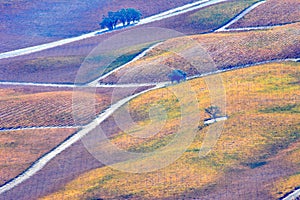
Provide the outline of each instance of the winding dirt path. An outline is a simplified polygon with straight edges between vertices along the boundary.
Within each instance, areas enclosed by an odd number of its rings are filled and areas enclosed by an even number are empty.
[[[98,81],[104,78],[120,68],[118,68],[108,74],[101,77],[82,87],[90,87],[94,85],[94,87],[129,87],[154,86],[154,87],[125,98],[116,103],[106,110],[90,123],[82,127],[82,129],[62,143],[39,159],[30,167],[20,175],[11,181],[5,184],[0,187],[0,195],[14,188],[36,174],[58,155],[79,141],[83,137],[94,129],[105,120],[113,113],[122,106],[134,98],[149,91],[168,86],[171,82],[155,83],[134,84],[112,85],[102,85],[98,84]],[[0,59],[9,58],[32,53],[55,47],[76,41],[96,36],[96,35],[105,33],[106,30],[102,30],[76,37],[33,47],[26,48],[0,54]],[[168,11],[142,20],[137,25],[145,24],[177,15],[207,6],[222,2],[228,0],[211,0],[213,1],[204,0],[174,9]],[[242,30],[265,29],[270,27],[252,27],[236,29],[227,29],[230,25],[234,23],[261,4],[265,2],[265,1],[253,5],[244,11],[224,26],[215,31],[216,32]],[[210,75],[247,67],[274,62],[278,62],[291,61],[298,62],[300,58],[292,58],[288,59],[272,60],[246,65],[233,67],[233,68],[223,70],[219,70],[204,74],[187,78],[191,79]],[[82,86],[67,84],[37,83],[9,82],[0,82],[1,85],[37,86],[40,87],[68,87],[73,88]],[[15,130],[36,129],[41,128],[45,129],[54,127],[28,127],[26,128],[20,128]],[[153,48],[154,46],[137,56],[137,57],[134,61],[144,56],[145,53]],[[299,189],[290,195],[300,192]],[[53,128],[59,128],[58,126]]]

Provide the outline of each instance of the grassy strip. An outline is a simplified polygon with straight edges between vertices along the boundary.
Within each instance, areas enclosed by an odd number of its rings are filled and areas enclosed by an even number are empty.
[[[191,15],[187,18],[187,22],[189,25],[190,23],[192,27],[201,27],[201,29],[208,30],[214,30],[226,24],[227,23],[237,15],[250,6],[255,3],[261,1],[259,0],[246,0],[242,1],[234,0],[236,1],[232,1],[219,4],[210,7],[206,9],[201,10]]]

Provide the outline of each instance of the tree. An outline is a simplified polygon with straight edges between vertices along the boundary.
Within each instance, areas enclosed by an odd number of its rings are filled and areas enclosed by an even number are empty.
[[[133,24],[135,21],[139,21],[142,15],[140,11],[132,8],[128,8],[127,10],[126,8],[127,18],[127,23],[130,24],[132,20]]]
[[[113,19],[111,19],[107,17],[103,16],[102,22],[100,24],[101,28],[108,28],[109,30],[113,30],[114,26],[114,24],[112,20]]]
[[[176,81],[177,82],[179,83],[181,80],[186,80],[186,76],[187,76],[186,72],[182,71],[183,70],[175,69],[177,70],[173,70],[169,75],[168,73],[168,78],[170,79],[172,83]]]
[[[127,12],[126,9],[122,9],[118,11],[117,14],[120,21],[123,25],[124,27],[126,24],[127,19],[126,21]]]
[[[108,13],[108,18],[110,19],[112,23],[112,27],[115,28],[116,28],[117,24],[119,20],[118,12],[114,12],[110,11]]]
[[[216,119],[219,114],[221,114],[221,111],[219,107],[217,106],[211,106],[207,108],[206,107],[205,112],[209,115],[210,115],[211,118]]]
[[[132,8],[128,8],[126,9],[122,9],[116,12],[110,11],[108,12],[108,16],[103,16],[102,22],[100,24],[102,29],[103,28],[108,28],[109,30],[113,30],[117,25],[119,21],[124,25],[122,26],[128,25],[132,22],[135,23],[133,22],[139,21],[142,15],[140,11]]]

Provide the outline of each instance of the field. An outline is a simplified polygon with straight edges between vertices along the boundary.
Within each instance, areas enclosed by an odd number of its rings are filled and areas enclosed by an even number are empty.
[[[98,37],[72,43],[29,55],[10,59],[0,60],[0,80],[5,81],[11,81],[40,82],[73,83],[75,80],[78,70],[81,66],[85,58],[93,48],[110,37],[123,31],[116,31],[116,32],[98,36]],[[150,26],[166,28],[179,31],[185,34],[191,34],[207,32],[218,28],[241,11],[256,1],[254,0],[249,0],[241,2],[239,1],[228,2],[215,5],[182,15],[143,26],[145,28]],[[123,64],[145,49],[150,44],[145,44],[144,46],[134,47],[129,47],[133,50],[128,50],[115,62],[108,66],[104,65],[100,67],[114,68]],[[173,26],[171,21],[177,22]],[[93,78],[97,77],[97,72],[96,72]]]
[[[4,0],[0,2],[0,19],[2,23],[2,27],[0,33],[0,37],[3,38],[0,48],[2,52],[35,45],[47,42],[78,35],[100,29],[99,23],[101,20],[103,15],[106,15],[108,11],[115,11],[124,8],[132,7],[138,9],[142,12],[144,17],[148,16],[195,1],[196,0],[172,0],[148,1],[128,0],[120,2],[111,0],[105,1],[100,0],[84,1],[77,0],[72,2],[64,1],[59,2],[46,0],[40,1],[16,0],[12,1]]]
[[[299,171],[300,161],[299,163],[300,150],[300,146],[299,142],[292,145],[291,144],[291,148],[284,152],[283,153],[287,154],[284,159],[281,159],[281,162],[289,162],[293,163],[297,168],[298,166],[298,171],[295,173],[288,176],[275,181],[274,186],[275,186],[271,191],[274,197],[279,198],[284,194],[289,193],[289,192],[294,190],[297,187],[299,187],[300,180]]]
[[[13,81],[26,82],[59,83],[74,83],[76,79],[80,68],[85,61],[85,57],[87,56],[88,52],[93,49],[89,49],[88,51],[80,49],[76,45],[69,49],[62,48],[57,52],[56,50],[56,55],[52,56],[45,52],[44,56],[38,56],[34,58],[30,58],[30,56],[14,58],[0,61],[1,65],[0,70],[0,79],[3,81]],[[124,64],[146,49],[150,45],[148,44],[138,46],[134,46],[125,50],[124,53],[118,53],[123,55],[119,58],[110,62],[105,61],[102,66],[99,60],[100,67],[90,76],[88,80],[92,80],[111,70]],[[116,54],[112,50],[111,55]],[[103,68],[105,71],[101,72]],[[55,51],[54,49],[49,51]],[[60,57],[58,55],[61,53]]]
[[[206,8],[190,12],[177,16],[162,20],[158,22],[150,23],[149,26],[156,26],[170,29],[175,30],[188,35],[192,34],[196,34],[210,32],[226,24],[227,23],[238,14],[251,5],[260,0],[248,0],[244,1],[232,0],[234,1],[225,2],[210,6]]]
[[[20,174],[22,172],[41,156],[51,150],[55,146],[61,142],[76,131],[75,127],[74,129],[54,129],[34,130],[12,131],[8,131],[0,132],[0,181],[0,185],[1,185]]]
[[[15,177],[28,167],[41,156],[49,151],[69,136],[76,132],[78,126],[83,125],[91,121],[98,114],[115,102],[128,96],[145,89],[141,87],[134,91],[127,89],[117,90],[117,94],[113,95],[114,89],[110,88],[107,89],[103,88],[93,89],[88,91],[67,89],[30,87],[15,87],[6,87],[0,88],[0,92],[1,96],[0,101],[0,117],[0,152],[1,156],[0,185],[9,180]],[[38,127],[46,127],[49,126],[70,126],[70,128],[50,128],[23,130],[8,130],[11,129]],[[91,103],[94,105],[94,110],[88,111],[85,107]]]
[[[77,199],[116,198],[121,199],[134,198],[167,198],[171,199],[175,197],[190,198],[206,198],[211,197],[225,199],[240,198],[252,199],[256,198],[265,199],[278,197],[282,193],[286,192],[283,188],[292,188],[297,186],[296,176],[299,171],[299,165],[297,159],[299,155],[299,112],[300,105],[296,98],[299,94],[299,63],[288,62],[290,63],[275,63],[227,72],[221,74],[225,87],[227,98],[226,112],[229,118],[226,122],[222,133],[211,153],[203,159],[198,159],[199,149],[208,127],[191,130],[195,132],[196,136],[194,141],[184,154],[172,164],[162,169],[153,172],[132,174],[112,169],[108,166],[96,169],[81,175],[76,179],[72,181],[59,191],[42,199]],[[210,104],[208,91],[204,79],[199,78],[178,85],[150,92],[135,99],[128,104],[137,127],[133,127],[113,137],[111,141],[120,147],[135,152],[144,152],[156,150],[173,140],[172,135],[182,115],[178,111],[179,102],[171,96],[170,91],[182,91],[188,83],[197,95],[201,112],[195,115],[195,108],[190,107],[189,98],[184,98],[182,103],[188,111],[184,114],[203,119],[203,110]],[[135,139],[140,135],[146,133],[138,125],[148,125],[150,120],[146,117],[150,108],[156,105],[162,105],[167,112],[167,120],[163,127],[158,134],[146,139]],[[273,187],[275,183],[283,190],[275,195]],[[137,161],[129,161],[112,166],[124,166],[133,164]],[[152,162],[145,158],[139,161],[143,163]],[[239,177],[245,177],[247,181],[241,182]],[[284,166],[277,160],[285,160]],[[183,124],[183,128],[187,128],[188,124]],[[153,121],[154,125],[161,121]],[[168,149],[173,152],[176,149]],[[232,187],[227,186],[232,183]]]
[[[35,93],[31,93],[32,91],[23,92],[15,88],[5,89],[1,89],[0,92],[3,94],[0,99],[1,103],[1,109],[0,113],[1,117],[0,121],[1,129],[38,126],[64,126],[81,125],[87,123],[92,116],[87,116],[87,119],[81,121],[76,123],[73,119],[72,104],[73,95],[79,95],[86,96],[82,98],[83,102],[89,96],[92,100],[94,97],[96,102],[95,106],[96,110],[95,114],[98,113],[105,108],[109,106],[110,102],[110,96],[112,91],[107,89],[102,91],[101,96],[99,93],[95,98],[93,94],[86,92],[87,93],[82,92],[77,94],[74,94],[72,90],[48,91],[40,91]]]
[[[219,199],[225,200],[246,199],[279,199],[296,189],[300,189],[300,62],[288,58],[299,58],[300,4],[298,0],[268,0],[250,12],[229,28],[273,26],[266,29],[214,32],[247,8],[262,0],[230,0],[162,20],[139,26],[132,26],[34,53],[0,60],[0,187],[21,174],[38,160],[74,134],[83,129],[90,132],[66,148],[59,146],[62,151],[22,183],[0,194],[0,200],[54,199],[87,200],[112,199]],[[140,10],[145,17],[198,0],[168,0],[150,1],[128,0],[121,1],[109,0],[58,1],[40,0],[0,0],[1,40],[0,53],[7,51],[71,37],[97,30],[103,15],[108,12],[130,7]],[[152,87],[135,87],[140,82],[163,87],[139,95],[112,113],[110,106],[128,97]],[[167,76],[175,69],[181,69],[187,73],[188,80],[178,83],[162,83],[171,79]],[[220,106],[222,121],[206,124],[212,117],[204,110],[213,105]],[[74,87],[70,84],[87,84],[129,62],[130,63],[98,82],[102,84],[112,84],[104,86],[78,85]],[[102,123],[94,120],[98,115],[107,117]],[[145,54],[136,61],[130,61],[146,50]],[[43,83],[68,84],[61,87]],[[4,84],[5,80],[19,84]],[[102,131],[110,142],[100,135]],[[125,86],[113,84],[130,84]],[[149,48],[158,43],[154,48]]]
[[[121,99],[145,89],[146,87],[137,88],[135,92],[130,89],[117,89],[111,88],[85,89],[65,89],[45,88],[29,87],[10,87],[0,88],[1,97],[0,98],[0,113],[1,117],[0,122],[0,130],[3,129],[26,127],[57,126],[76,126],[83,125],[91,121],[97,115],[112,104]],[[92,111],[86,111],[87,107],[91,102],[95,109]]]
[[[298,35],[300,23],[293,24],[269,30],[231,33],[216,33],[203,35],[191,36],[183,38],[168,40],[148,53],[145,57],[112,74],[101,81],[106,83],[125,82],[151,82],[164,81],[168,80],[167,75],[175,68],[184,70],[190,76],[211,70],[206,67],[205,61],[198,61],[204,65],[197,68],[200,64],[193,64],[195,58],[190,59],[184,58],[181,54],[187,49],[196,46],[201,51],[203,51],[203,58],[210,60],[210,62],[215,64],[215,68],[210,69],[212,70],[230,68],[234,66],[238,66],[276,59],[294,58],[299,56],[299,39]],[[195,45],[187,48],[186,44]],[[130,72],[130,77],[126,77]]]
[[[299,11],[300,7],[300,2],[297,0],[284,0],[286,1],[278,0],[268,0],[267,2],[261,5],[252,11],[240,20],[228,28],[232,28],[251,27],[260,26],[279,25],[292,23],[300,21],[300,15]]]

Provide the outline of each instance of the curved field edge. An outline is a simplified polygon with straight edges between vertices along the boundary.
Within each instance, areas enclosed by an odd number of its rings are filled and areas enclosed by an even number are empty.
[[[224,200],[240,194],[249,197],[271,198],[278,197],[274,194],[272,185],[265,183],[273,179],[282,184],[288,184],[281,180],[294,174],[299,170],[293,158],[281,152],[289,149],[292,144],[299,140],[299,103],[295,98],[299,93],[299,63],[289,62],[291,63],[274,63],[245,69],[241,69],[221,74],[227,94],[227,105],[226,110],[229,118],[226,122],[223,132],[213,150],[207,157],[200,159],[198,155],[202,140],[208,127],[195,130],[197,134],[195,140],[183,155],[172,164],[163,169],[153,172],[137,174],[131,174],[115,170],[108,166],[87,172],[69,183],[59,191],[41,199],[55,199],[59,198],[70,199],[117,198],[121,199],[132,198],[187,198],[204,197],[223,189],[226,187],[229,193],[234,196],[228,197],[218,193]],[[169,92],[168,87],[142,95],[129,103],[130,110],[138,126],[150,123],[146,116],[151,107],[157,105],[164,106],[169,117],[161,130],[160,134],[144,139],[134,137],[122,132],[111,141],[116,144],[131,151],[142,152],[159,148],[172,140],[172,133],[176,128],[178,117],[178,105],[172,106],[175,100]],[[199,78],[171,87],[184,88],[186,84],[190,84],[197,93],[201,111],[200,115],[204,115],[203,109],[210,104],[209,95],[204,80]],[[221,179],[231,174],[236,175],[231,177],[230,181],[240,183],[229,189]],[[238,177],[246,176],[244,172],[250,173],[256,180],[250,179],[246,182],[241,182]],[[137,136],[143,134],[143,130],[136,129],[133,133]],[[286,160],[283,167],[278,160],[282,159]],[[263,170],[274,170],[274,174]],[[190,114],[195,115],[194,110],[190,110]],[[129,161],[121,164],[133,164]],[[296,152],[294,157],[300,156]],[[129,131],[135,129],[131,126]]]
[[[168,80],[167,76],[174,68],[181,69],[187,72],[188,76],[192,76],[204,72],[216,69],[199,69],[193,65],[190,60],[181,56],[181,51],[184,52],[186,43],[192,44],[199,47],[199,51],[203,53],[202,57],[196,56],[193,57],[202,61],[204,66],[207,59],[214,63],[217,69],[223,69],[230,68],[234,66],[242,66],[254,63],[278,59],[295,58],[300,54],[299,39],[299,29],[300,23],[288,25],[267,30],[229,33],[217,33],[192,36],[168,40],[152,50],[143,58],[135,62],[105,78],[100,82],[107,83],[115,83],[119,81],[121,83],[139,83],[164,81]],[[126,78],[129,70],[131,76]]]
[[[1,158],[0,181],[0,185],[10,181],[15,178],[31,166],[35,162],[78,131],[78,127],[75,123],[83,125],[91,121],[97,115],[101,113],[113,103],[128,96],[148,88],[146,87],[136,88],[135,92],[127,88],[120,90],[117,94],[112,95],[113,89],[97,89],[86,91],[80,91],[64,90],[49,88],[23,87],[6,87],[0,89],[1,99],[1,106],[0,149]],[[95,109],[93,113],[85,111],[86,104],[90,103],[90,100],[93,100]],[[80,117],[75,120],[74,109]],[[74,98],[77,101],[83,101],[83,103],[74,103]],[[69,128],[64,128],[67,123]],[[53,128],[54,124],[58,126]]]

